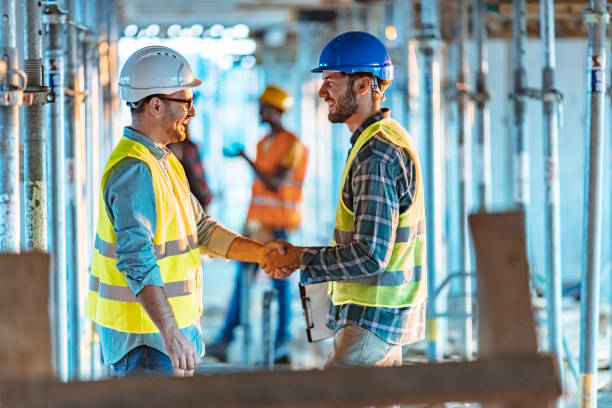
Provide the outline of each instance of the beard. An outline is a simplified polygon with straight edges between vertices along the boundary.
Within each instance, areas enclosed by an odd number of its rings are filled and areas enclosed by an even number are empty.
[[[332,123],[343,123],[355,113],[358,107],[357,102],[356,94],[353,88],[353,84],[351,80],[345,93],[339,97],[338,101],[335,103],[336,111],[328,113],[328,120]]]
[[[188,122],[184,121],[179,121],[173,120],[168,115],[164,119],[164,123],[162,127],[170,143],[182,142],[186,139]]]

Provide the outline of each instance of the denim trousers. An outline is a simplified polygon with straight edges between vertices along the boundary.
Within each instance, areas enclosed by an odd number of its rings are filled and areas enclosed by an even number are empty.
[[[240,262],[235,279],[235,285],[223,328],[219,339],[230,343],[234,337],[234,330],[240,323],[241,293],[241,281],[244,275],[243,270],[248,267],[251,272],[251,276],[255,274],[259,266],[255,263],[246,263]],[[291,295],[289,281],[286,279],[272,279],[273,287],[277,290],[278,308],[278,323],[276,337],[275,341],[277,346],[289,340],[290,336],[289,325],[290,325]],[[286,239],[286,233],[282,228],[275,231],[275,239]]]
[[[122,358],[119,361],[112,365],[117,377],[140,376],[171,376],[175,375],[175,371],[172,365],[170,358],[165,354],[152,347],[141,345],[131,350]]]

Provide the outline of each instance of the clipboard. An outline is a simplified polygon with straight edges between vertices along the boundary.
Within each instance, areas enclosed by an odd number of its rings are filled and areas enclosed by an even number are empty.
[[[328,328],[326,324],[327,318],[330,308],[331,302],[331,298],[328,293],[328,281],[322,283],[307,285],[299,285],[301,301],[304,313],[306,324],[306,329],[307,337],[309,342],[315,342],[329,338],[334,335],[334,331]]]

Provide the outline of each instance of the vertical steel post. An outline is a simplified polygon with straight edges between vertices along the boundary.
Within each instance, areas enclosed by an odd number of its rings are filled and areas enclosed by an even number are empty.
[[[437,0],[421,2],[421,12],[422,30],[420,50],[423,54],[424,96],[424,132],[426,151],[425,159],[426,165],[424,174],[425,186],[427,242],[427,276],[428,284],[427,327],[427,359],[433,362],[442,360],[442,350],[440,346],[440,339],[437,333],[438,323],[434,314],[436,298],[435,294],[437,281],[437,275],[442,273],[443,259],[442,224],[443,226],[442,199],[441,137],[440,128],[440,66],[438,53],[439,29]]]
[[[67,220],[68,226],[67,230],[68,256],[68,283],[69,343],[68,364],[70,380],[80,378],[81,365],[80,361],[81,347],[81,314],[80,309],[81,303],[79,285],[80,275],[87,272],[85,248],[85,224],[83,220],[86,214],[84,206],[85,202],[83,194],[85,146],[84,133],[84,76],[82,60],[82,50],[79,29],[77,25],[81,23],[84,3],[80,0],[70,0],[68,14],[69,20],[67,42],[68,59],[67,72],[67,82],[71,94],[67,104],[67,129],[66,142],[69,172],[69,195]]]
[[[457,130],[460,180],[459,180],[460,238],[459,263],[462,273],[471,273],[471,250],[468,221],[472,196],[471,192],[472,186],[471,153],[472,149],[471,140],[471,127],[468,110],[469,100],[467,45],[468,39],[468,0],[459,0],[459,37],[458,41],[459,45],[458,62],[459,72],[457,78]],[[465,359],[471,359],[473,352],[472,320],[471,316],[472,304],[471,294],[472,290],[471,277],[459,277],[460,295],[459,313],[465,315],[461,322],[459,343],[458,347],[460,355]]]
[[[589,8],[584,12],[588,25],[587,78],[587,139],[585,163],[584,231],[583,272],[581,294],[581,345],[579,391],[580,407],[597,407],[597,342],[599,315],[599,291],[601,247],[602,173],[603,169],[602,165],[604,149],[604,110],[606,83],[605,75],[607,46],[606,31],[609,15],[606,10],[607,0],[589,0]]]
[[[244,263],[240,265],[241,270],[240,271],[241,274],[239,282],[240,293],[239,297],[240,301],[239,315],[240,323],[243,332],[242,345],[242,357],[243,363],[250,367],[251,361],[250,355],[252,338],[251,340],[250,310],[251,296],[250,297],[252,276],[256,272],[252,269],[259,267],[255,264],[248,264]]]
[[[274,369],[275,355],[274,345],[275,341],[272,332],[272,303],[278,292],[273,289],[271,290],[266,290],[263,294],[262,331],[263,365],[265,369],[272,370]]]
[[[20,78],[18,74],[18,65],[16,43],[16,0],[3,0],[0,4],[0,92],[3,96],[0,106],[0,252],[18,253],[20,249],[20,197],[19,174],[19,115],[18,108],[24,85],[24,77]]]
[[[25,208],[25,249],[47,250],[47,186],[46,157],[46,129],[44,123],[44,105],[39,101],[35,101],[31,105],[24,108],[25,133],[24,150]],[[42,12],[42,2],[35,0],[25,0],[23,4],[24,14],[26,20],[24,25],[25,39],[25,45],[24,66],[28,79],[27,92],[42,92],[44,83],[43,78],[43,66],[42,53],[43,49]]]
[[[44,8],[44,18],[47,32],[48,44],[45,54],[46,72],[48,76],[48,83],[51,90],[55,95],[55,102],[48,107],[50,136],[48,145],[49,167],[51,173],[49,195],[50,210],[51,214],[49,226],[51,232],[50,236],[52,260],[51,300],[54,360],[55,374],[62,380],[67,380],[67,311],[66,304],[67,282],[66,215],[65,186],[66,182],[65,147],[65,102],[64,45],[66,13],[60,9],[57,2],[47,2]]]
[[[488,62],[487,41],[488,37],[486,19],[486,0],[475,0],[473,6],[473,13],[472,30],[474,37],[476,56],[476,87],[475,100],[476,104],[475,117],[475,129],[476,133],[478,157],[477,161],[478,165],[478,203],[480,211],[485,211],[491,208],[491,147],[490,124],[490,113],[488,105],[489,94],[487,88]]]
[[[544,148],[544,155],[546,159],[546,205],[545,228],[546,232],[545,243],[546,276],[547,282],[547,313],[548,345],[549,353],[556,358],[563,381],[562,337],[561,306],[562,279],[561,258],[560,192],[559,179],[559,138],[558,134],[560,93],[554,88],[554,72],[556,64],[554,12],[554,5],[553,0],[540,0],[540,25],[543,60],[542,79],[543,136]],[[563,406],[560,398],[557,403],[557,407]]]
[[[516,184],[515,189],[515,202],[523,211],[528,222],[528,208],[530,199],[529,184],[530,173],[529,166],[529,149],[526,114],[526,98],[527,78],[525,66],[525,53],[527,33],[526,14],[526,0],[513,0],[512,40],[513,44],[513,89],[512,93],[513,111],[513,129],[514,167]]]

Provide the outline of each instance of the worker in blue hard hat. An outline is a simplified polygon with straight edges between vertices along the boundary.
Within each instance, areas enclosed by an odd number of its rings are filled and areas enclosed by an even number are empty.
[[[394,366],[402,364],[401,346],[421,340],[425,337],[426,284],[426,252],[424,194],[420,163],[415,143],[402,125],[389,117],[389,109],[378,107],[393,77],[393,66],[385,45],[374,36],[365,32],[346,32],[332,39],[322,51],[318,66],[311,71],[322,74],[323,81],[318,94],[328,105],[328,119],[334,123],[345,123],[351,132],[351,148],[342,177],[332,247],[294,247],[286,243],[286,255],[276,255],[271,252],[261,260],[261,267],[273,277],[287,277],[297,268],[301,269],[301,284],[307,285],[330,281],[331,305],[326,324],[334,333],[333,349],[326,367],[359,366]]]

